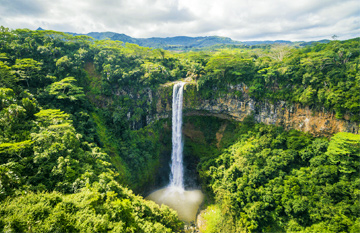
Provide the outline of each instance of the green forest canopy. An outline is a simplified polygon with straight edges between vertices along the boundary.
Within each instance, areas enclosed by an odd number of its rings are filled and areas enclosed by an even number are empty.
[[[191,76],[198,83],[198,95],[210,99],[226,94],[228,86],[241,83],[248,87],[251,99],[275,103],[279,100],[336,113],[337,118],[349,117],[350,121],[359,122],[360,111],[359,38],[343,41],[334,40],[327,44],[316,44],[299,48],[283,45],[231,48],[182,53],[177,53],[109,40],[94,40],[85,36],[75,36],[53,31],[10,30],[1,26],[0,32],[0,231],[26,232],[73,231],[178,232],[183,226],[173,211],[165,207],[160,207],[133,194],[129,188],[139,193],[152,179],[160,163],[159,157],[164,145],[158,142],[163,140],[160,123],[144,127],[136,125],[146,117],[146,109],[153,107],[146,95],[148,88],[155,91],[162,84]],[[248,118],[248,123],[240,124],[229,143],[215,152],[211,150],[204,152],[198,166],[198,172],[209,199],[209,210],[214,210],[216,218],[207,215],[209,226],[219,226],[223,232],[254,232],[295,231],[360,232],[359,199],[359,135],[339,132],[330,139],[318,138],[293,130],[287,131],[277,127],[258,124]],[[213,228],[209,227],[205,231],[212,232]],[[119,91],[126,93],[118,96]]]

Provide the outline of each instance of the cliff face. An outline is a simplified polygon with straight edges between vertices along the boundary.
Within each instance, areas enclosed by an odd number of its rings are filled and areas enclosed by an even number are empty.
[[[246,87],[241,85],[233,86],[229,87],[229,94],[218,98],[208,99],[201,98],[197,93],[195,84],[186,84],[184,94],[184,115],[210,115],[232,120],[241,121],[247,116],[253,113],[257,122],[261,122],[267,124],[273,124],[284,127],[286,129],[296,129],[304,132],[308,132],[315,136],[330,136],[338,132],[349,132],[359,134],[359,123],[340,119],[336,119],[333,113],[324,110],[320,111],[314,111],[308,107],[304,107],[299,104],[288,104],[282,101],[274,104],[263,102],[256,102],[247,95]],[[153,115],[147,119],[150,121],[171,116],[172,90],[172,86],[168,85],[160,88],[156,96],[156,109]],[[242,95],[233,95],[237,92]]]

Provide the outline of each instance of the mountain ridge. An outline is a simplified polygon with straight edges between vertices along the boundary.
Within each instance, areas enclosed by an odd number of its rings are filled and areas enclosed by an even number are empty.
[[[144,47],[159,48],[170,50],[181,50],[202,49],[208,47],[221,45],[244,46],[256,46],[263,45],[280,44],[297,45],[304,46],[309,45],[313,43],[327,43],[331,40],[310,41],[306,42],[302,41],[297,41],[295,42],[287,40],[280,40],[248,41],[240,41],[234,40],[228,37],[216,36],[201,36],[195,37],[185,36],[163,37],[137,38],[132,37],[122,33],[110,32],[99,32],[79,33],[65,32],[65,33],[77,36],[78,35],[84,35],[89,36],[97,40],[107,39],[121,41],[125,43],[131,43],[139,45]],[[39,27],[37,30],[45,30]]]

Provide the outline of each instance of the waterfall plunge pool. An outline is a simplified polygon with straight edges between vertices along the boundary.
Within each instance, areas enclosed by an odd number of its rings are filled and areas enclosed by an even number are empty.
[[[183,221],[188,222],[195,221],[198,210],[203,200],[204,196],[201,190],[185,190],[181,188],[172,186],[166,187],[153,192],[148,196],[144,199],[151,200],[160,205],[164,204],[177,211],[179,218]]]

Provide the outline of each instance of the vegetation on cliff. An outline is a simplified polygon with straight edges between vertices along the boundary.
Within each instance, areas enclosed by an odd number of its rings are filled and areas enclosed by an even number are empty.
[[[156,141],[157,137],[153,137],[151,129],[132,131],[128,129],[127,122],[121,121],[121,112],[109,111],[102,101],[107,97],[106,82],[100,80],[102,87],[95,86],[98,77],[87,74],[84,68],[87,62],[95,63],[100,61],[102,53],[109,53],[108,60],[118,44],[106,49],[106,41],[95,46],[85,37],[70,37],[61,33],[51,32],[35,32],[27,30],[10,31],[1,27],[0,96],[0,231],[27,232],[47,232],[51,231],[64,232],[84,231],[145,232],[169,232],[182,230],[183,223],[179,221],[175,212],[165,207],[160,207],[135,195],[125,187],[137,188],[146,182],[157,162],[156,158],[158,150]],[[119,109],[132,106],[124,101],[124,105],[119,105]],[[94,103],[101,107],[97,108],[90,101],[94,96]],[[94,53],[98,55],[94,61]]]
[[[234,94],[241,98],[241,92],[227,93],[228,86],[241,84],[253,99],[275,102],[281,100],[333,111],[337,117],[358,122],[360,110],[359,99],[359,40],[338,41],[301,48],[282,46],[246,47],[205,52],[171,53],[165,50],[146,48],[137,45],[107,40],[94,41],[87,36],[74,36],[52,31],[10,30],[1,26],[0,31],[0,231],[40,232],[59,231],[100,231],[151,232],[178,231],[183,227],[174,212],[165,207],[159,207],[133,194],[128,188],[140,193],[155,183],[155,175],[160,167],[161,155],[170,141],[163,122],[155,122],[151,115],[156,112],[159,85],[188,77],[198,82],[197,89],[190,91],[204,98],[216,98],[221,95]],[[257,125],[251,119],[241,125],[231,124],[220,129],[224,122],[218,119],[194,118],[187,122],[205,131],[203,137],[188,141],[185,151],[194,156],[203,187],[207,192],[214,212],[223,219],[223,223],[211,223],[222,227],[223,231],[316,231],[320,229],[339,231],[357,231],[359,227],[358,195],[359,185],[358,175],[359,136],[340,132],[330,140],[317,138],[295,131],[288,132],[273,126]],[[218,218],[207,216],[212,222]]]
[[[243,132],[235,141],[218,156],[201,160],[198,167],[202,181],[206,184],[207,190],[214,199],[215,205],[209,205],[202,214],[209,227],[204,227],[204,232],[348,232],[356,232],[360,231],[359,198],[359,172],[360,136],[349,133],[338,133],[330,141],[326,138],[314,138],[310,135],[293,130],[285,131],[281,128],[270,125],[254,124],[250,128],[248,124],[242,124],[237,132]]]
[[[360,111],[360,88],[359,61],[360,53],[358,48],[360,43],[359,38],[346,41],[334,41],[328,44],[318,44],[314,46],[297,49],[287,46],[278,45],[262,51],[255,50],[221,51],[210,58],[204,69],[207,75],[202,75],[199,81],[200,88],[208,97],[213,96],[215,97],[223,92],[226,93],[228,85],[246,84],[250,97],[264,101],[276,102],[280,100],[293,103],[299,103],[319,110],[324,108],[335,112],[337,118],[341,119],[347,114],[352,121],[359,121]]]

